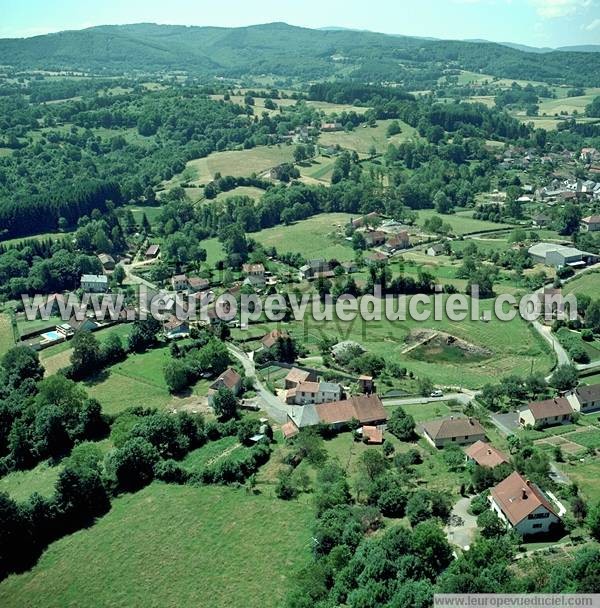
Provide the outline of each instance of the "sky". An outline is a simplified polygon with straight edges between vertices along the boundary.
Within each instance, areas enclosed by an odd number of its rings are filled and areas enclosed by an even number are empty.
[[[478,39],[552,47],[600,43],[600,0],[372,0],[366,3],[355,0],[160,0],[108,0],[88,2],[84,0],[0,0],[0,38],[32,36],[69,29],[80,29],[96,25],[147,22],[188,25],[240,26],[281,21],[294,25],[315,28],[335,26],[389,33],[449,39]]]

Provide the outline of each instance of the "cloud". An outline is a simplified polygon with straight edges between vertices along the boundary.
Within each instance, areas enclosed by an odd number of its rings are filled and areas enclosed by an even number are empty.
[[[593,31],[600,28],[600,18],[594,20],[590,23],[586,25],[582,26],[582,29],[588,31]]]
[[[580,9],[591,6],[593,0],[530,0],[531,3],[535,8],[539,16],[548,19],[564,17],[574,14]]]

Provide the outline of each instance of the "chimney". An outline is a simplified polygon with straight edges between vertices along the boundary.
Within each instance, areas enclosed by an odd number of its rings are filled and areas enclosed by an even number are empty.
[[[525,500],[528,498],[527,488],[522,488],[522,499]]]
[[[487,451],[488,455],[491,455],[492,453],[492,451],[489,447]]]
[[[454,415],[450,416],[450,420],[454,420],[454,416],[452,416]]]
[[[526,484],[529,488],[531,485],[531,481],[528,479],[526,479]]]
[[[474,422],[472,417],[469,417],[469,423],[470,425],[474,425]]]

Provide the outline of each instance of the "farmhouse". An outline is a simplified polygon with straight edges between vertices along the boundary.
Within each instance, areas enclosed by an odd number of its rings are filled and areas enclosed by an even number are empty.
[[[387,421],[388,415],[378,396],[374,395],[352,396],[348,399],[330,403],[293,407],[288,416],[297,428],[326,424],[341,430],[354,420],[364,425],[375,426],[383,424]]]
[[[481,441],[477,441],[465,450],[466,458],[468,462],[473,462],[483,467],[494,468],[499,465],[509,463],[508,457],[487,442]]]
[[[485,440],[485,430],[481,424],[475,419],[471,417],[467,418],[461,417],[457,418],[453,417],[433,421],[423,424],[423,435],[435,448],[440,448],[450,444],[465,445]]]
[[[156,244],[152,245],[150,245],[145,252],[144,257],[147,259],[153,259],[157,258],[160,252],[160,246]]]
[[[377,212],[371,212],[361,217],[351,220],[351,225],[354,229],[359,228],[377,223],[382,216]]]
[[[580,160],[584,162],[589,163],[599,158],[600,154],[596,148],[590,147],[582,148],[580,155]]]
[[[252,286],[265,286],[265,269],[263,264],[244,264],[242,268],[243,272],[246,277],[245,284],[249,284]]]
[[[207,279],[198,277],[189,277],[188,280],[188,287],[191,292],[195,293],[205,291],[209,287],[210,283]]]
[[[331,270],[329,263],[324,260],[320,259],[306,261],[308,263],[299,268],[299,275],[301,280],[310,280],[314,278],[317,274],[327,272]]]
[[[532,402],[519,412],[519,423],[523,426],[529,426],[537,428],[541,428],[554,425],[571,423],[573,410],[569,402],[566,398],[555,398],[537,402]]]
[[[85,274],[87,275],[82,275],[80,283],[82,289],[87,292],[94,293],[102,293],[108,291],[108,277],[104,275],[97,275]]]
[[[445,250],[444,244],[438,243],[429,247],[426,251],[427,256],[435,257],[439,255],[443,255]]]
[[[188,289],[189,286],[188,277],[184,274],[173,275],[170,281],[172,289],[175,291],[184,291]]]
[[[288,334],[286,332],[279,330],[275,329],[265,335],[261,340],[262,346],[266,349],[272,348],[276,344],[279,339],[288,337]]]
[[[374,230],[370,231],[364,232],[364,238],[367,246],[370,247],[381,245],[385,242],[386,238],[386,234],[381,231]]]
[[[102,266],[104,271],[110,271],[114,270],[115,266],[115,261],[112,256],[108,254],[103,253],[98,255],[98,258]]]
[[[170,340],[173,339],[188,337],[190,332],[190,328],[188,322],[179,320],[174,315],[165,322],[163,326],[163,330],[165,338]]]
[[[341,400],[342,390],[340,385],[336,383],[326,382],[314,382],[304,381],[289,389],[286,395],[286,403],[298,405],[329,403]]]
[[[600,215],[594,215],[583,218],[581,221],[581,227],[582,231],[589,232],[594,232],[600,230]]]
[[[326,132],[334,132],[342,130],[342,124],[338,122],[329,122],[327,123],[322,123],[321,127],[321,131]]]
[[[239,373],[235,370],[231,368],[228,368],[210,385],[208,393],[208,401],[211,405],[215,395],[220,388],[226,388],[232,391],[233,394],[237,396],[240,393],[242,384],[242,379]]]
[[[291,420],[281,426],[281,430],[285,440],[290,439],[299,434],[299,429]]]
[[[537,214],[532,217],[533,224],[534,226],[539,227],[545,227],[551,222],[551,218],[547,215],[543,214]]]
[[[523,477],[519,473],[515,472],[491,489],[489,499],[491,508],[502,521],[509,527],[514,528],[521,536],[526,536],[549,532],[552,528],[560,523],[560,519],[555,508],[543,492],[533,483]]]
[[[396,251],[408,248],[410,245],[409,235],[407,231],[402,231],[388,239],[384,246],[384,248],[387,252],[392,253]]]
[[[315,373],[311,371],[305,370],[299,368],[293,367],[288,373],[285,379],[285,389],[288,390],[296,387],[298,384],[306,382],[315,382],[317,378]]]
[[[585,386],[581,386],[572,391],[567,395],[567,399],[574,411],[585,413],[596,411],[600,409],[600,384],[594,384],[596,385]]]

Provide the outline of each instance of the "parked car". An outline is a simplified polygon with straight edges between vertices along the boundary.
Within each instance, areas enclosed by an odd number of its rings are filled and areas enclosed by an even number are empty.
[[[441,390],[437,389],[433,391],[432,391],[430,395],[430,397],[434,398],[438,398],[443,397],[443,393]]]

